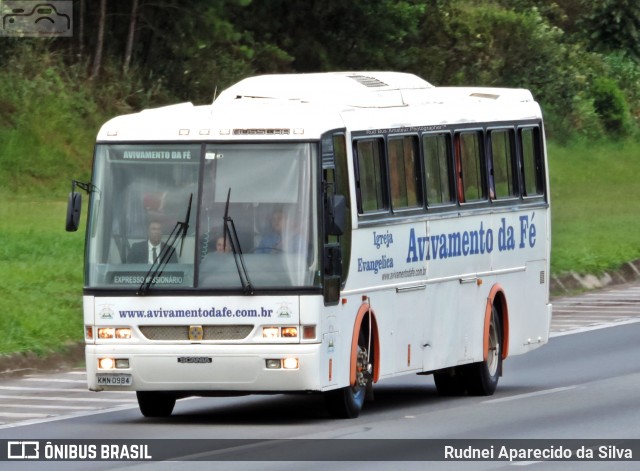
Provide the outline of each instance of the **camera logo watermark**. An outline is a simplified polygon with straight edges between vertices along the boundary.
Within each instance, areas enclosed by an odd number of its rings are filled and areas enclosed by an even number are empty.
[[[39,449],[39,441],[8,441],[7,458],[10,459],[28,460],[32,459],[36,460],[40,458]]]
[[[34,1],[20,0],[0,0],[0,36],[9,37],[71,37],[73,33],[73,0]]]

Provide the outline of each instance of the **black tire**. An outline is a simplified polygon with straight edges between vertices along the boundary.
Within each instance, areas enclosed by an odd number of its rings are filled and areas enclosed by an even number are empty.
[[[489,331],[488,347],[489,349],[486,361],[479,362],[464,366],[464,370],[463,375],[465,379],[466,388],[469,395],[480,396],[488,396],[493,394],[496,390],[499,378],[502,372],[502,340],[503,336],[500,319],[496,307],[492,305],[492,310]]]
[[[330,415],[335,418],[349,419],[358,417],[363,407],[366,394],[366,388],[362,387],[352,387],[348,386],[325,393],[325,397]]]
[[[362,410],[366,396],[371,396],[372,378],[370,371],[369,365],[365,365],[361,360],[357,360],[360,368],[364,370],[363,380],[366,381],[366,385],[359,384],[357,379],[355,386],[349,386],[330,391],[324,394],[330,415],[335,418],[357,418]],[[363,331],[361,331],[358,340],[358,358],[367,358],[367,341]]]
[[[463,378],[460,367],[454,367],[433,374],[434,380],[438,394],[441,396],[461,396],[465,394],[466,390],[466,385],[465,378]]]
[[[140,411],[146,417],[166,417],[170,416],[174,408],[176,401],[176,396],[167,393],[151,391],[137,391],[136,394]]]

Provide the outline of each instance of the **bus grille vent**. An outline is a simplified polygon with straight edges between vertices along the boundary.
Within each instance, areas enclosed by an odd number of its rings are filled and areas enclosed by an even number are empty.
[[[385,87],[389,85],[376,78],[362,75],[352,75],[348,77],[355,80],[359,83],[367,87],[373,88],[380,87]]]
[[[253,329],[253,325],[228,325],[224,326],[212,325],[203,325],[203,341],[243,340],[250,334]],[[149,340],[166,341],[189,341],[189,332],[190,326],[140,326],[140,330],[145,337]]]
[[[540,274],[540,284],[544,284],[545,282],[545,271],[541,271]]]

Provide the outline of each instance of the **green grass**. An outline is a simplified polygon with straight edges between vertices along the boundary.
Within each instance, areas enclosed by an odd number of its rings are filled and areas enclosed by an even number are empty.
[[[625,262],[640,258],[640,185],[638,181],[640,174],[640,143],[631,140],[618,143],[580,143],[565,147],[550,144],[548,151],[551,187],[552,221],[552,245],[551,268],[554,275],[570,271],[599,274],[605,271],[615,269]]]
[[[70,235],[64,231],[64,221],[66,213],[66,202],[50,201],[44,198],[30,200],[8,199],[5,194],[0,210],[0,220],[4,222],[0,227],[0,294],[0,354],[20,352],[33,352],[41,354],[62,349],[69,342],[76,342],[82,340],[82,286],[83,230]]]
[[[52,54],[33,55],[32,60],[9,59],[0,72],[0,353],[33,352],[41,355],[63,349],[68,342],[79,342],[83,336],[82,307],[83,231],[71,235],[65,232],[66,199],[72,177],[86,181],[90,172],[93,146],[98,128],[104,117],[91,96],[90,87],[63,75],[73,71],[61,65],[61,58]],[[30,52],[22,49],[17,57]]]

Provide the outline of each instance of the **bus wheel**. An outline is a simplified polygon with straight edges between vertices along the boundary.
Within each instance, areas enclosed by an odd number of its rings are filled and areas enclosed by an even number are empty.
[[[358,347],[356,363],[356,384],[341,388],[325,393],[325,397],[330,414],[336,418],[356,418],[362,409],[366,396],[371,395],[372,381],[372,365],[368,354],[366,338],[361,330],[358,340]]]
[[[174,408],[176,401],[176,397],[173,395],[161,392],[149,391],[137,391],[136,394],[140,411],[146,417],[166,417],[170,416]]]
[[[500,318],[497,310],[494,304],[492,307],[488,340],[488,352],[486,361],[475,363],[465,366],[464,376],[466,380],[467,390],[470,395],[483,396],[491,395],[495,392],[502,369],[502,332]]]
[[[466,390],[466,385],[460,367],[453,367],[433,374],[434,380],[438,394],[441,396],[463,396]]]

